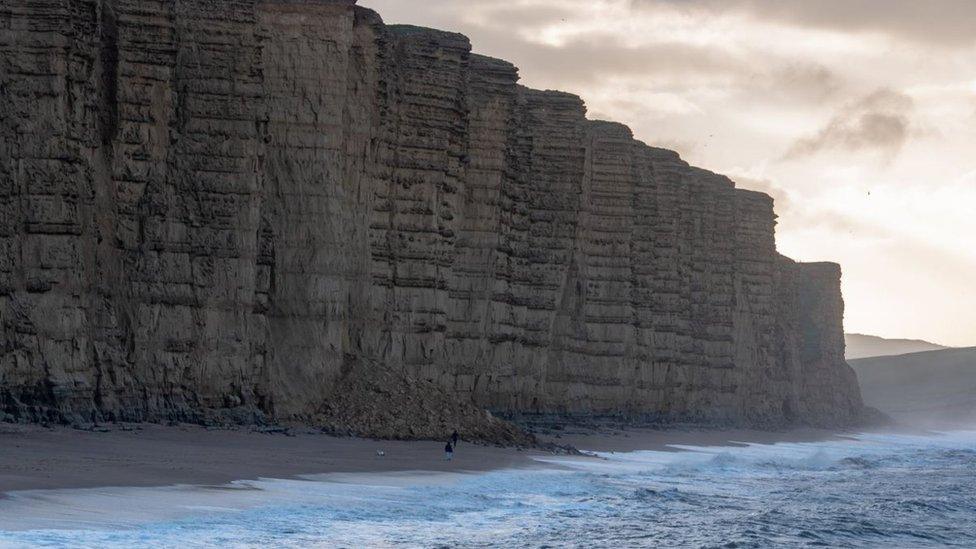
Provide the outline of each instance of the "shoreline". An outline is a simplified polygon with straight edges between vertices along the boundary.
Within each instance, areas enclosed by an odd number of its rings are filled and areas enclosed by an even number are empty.
[[[287,434],[259,432],[248,428],[215,430],[193,425],[166,426],[151,424],[117,426],[104,432],[83,431],[65,427],[48,428],[34,425],[0,424],[0,500],[9,492],[116,487],[158,487],[178,485],[216,486],[259,478],[298,479],[312,475],[343,473],[451,472],[469,473],[511,468],[549,467],[533,458],[555,454],[539,449],[505,448],[466,443],[462,438],[452,461],[445,461],[442,441],[395,441],[337,437],[309,430]],[[843,438],[855,432],[802,429],[772,432],[741,429],[671,429],[627,428],[601,429],[570,427],[538,436],[540,442],[574,446],[583,452],[682,451],[678,446],[733,447],[751,443],[808,442]],[[579,459],[592,459],[584,454]]]
[[[286,434],[279,432],[268,433],[247,429],[213,429],[192,425],[165,426],[153,424],[130,425],[101,432],[84,431],[65,427],[48,428],[32,425],[0,424],[0,499],[10,492],[117,487],[158,487],[180,485],[210,486],[263,478],[298,479],[303,476],[328,473],[367,473],[421,471],[442,472],[476,472],[494,469],[533,466],[529,454],[550,455],[544,452],[485,446],[461,441],[452,461],[444,460],[443,441],[396,441],[338,437],[309,430]]]
[[[711,428],[688,426],[670,426],[666,428],[634,427],[623,427],[594,429],[569,427],[540,437],[548,441],[577,448],[585,452],[600,452],[604,453],[646,451],[681,452],[683,446],[706,447],[741,447],[751,444],[800,443],[847,439],[866,430],[823,429],[802,427],[772,431],[741,428]]]
[[[863,539],[876,541],[881,530],[897,544],[920,539],[906,529],[917,523],[919,493],[943,502],[940,490],[925,491],[932,483],[904,466],[907,453],[920,468],[941,467],[949,479],[965,482],[965,463],[976,444],[976,433],[890,432],[835,433],[805,430],[775,433],[734,430],[666,432],[630,429],[610,433],[561,428],[563,439],[574,438],[591,447],[602,442],[602,451],[594,458],[572,455],[526,455],[515,450],[460,446],[467,458],[488,465],[481,472],[467,469],[431,471],[428,454],[421,470],[392,471],[361,458],[354,468],[361,472],[305,474],[283,479],[275,462],[263,464],[275,474],[227,483],[15,491],[0,501],[0,546],[24,547],[33,545],[110,547],[157,546],[256,546],[278,543],[297,546],[501,546],[524,545],[557,546],[569,539],[606,542],[610,534],[625,545],[701,545],[703,536],[717,544],[729,542],[729,524],[741,524],[730,539],[748,541],[757,517],[771,517],[761,546],[792,539],[799,545],[815,539],[850,541],[844,527],[861,520],[866,501],[874,513],[868,520],[889,516],[891,507],[904,508],[903,522],[879,523]],[[201,433],[164,427],[117,458],[138,455],[142,446],[158,451],[160,438],[193,439]],[[890,475],[910,485],[887,507],[871,506]],[[365,441],[310,437],[337,455],[341,441],[360,454]],[[264,439],[277,444],[287,437],[239,433],[221,440],[244,439],[252,447]],[[495,462],[497,456],[516,453],[537,468]],[[958,493],[948,508],[965,510],[973,499]],[[809,516],[811,504],[822,505],[825,500],[833,505],[823,517]],[[925,531],[939,537],[943,523],[929,520]],[[247,453],[226,447],[212,461],[229,455],[247,457]],[[400,454],[416,443],[395,444],[387,451]],[[651,446],[651,451],[626,452],[631,448],[661,443],[678,446]],[[487,450],[498,450],[490,460],[481,460]],[[959,535],[976,534],[958,526]],[[730,446],[683,446],[688,443]],[[930,435],[949,434],[944,441]],[[86,468],[80,457],[76,468]]]

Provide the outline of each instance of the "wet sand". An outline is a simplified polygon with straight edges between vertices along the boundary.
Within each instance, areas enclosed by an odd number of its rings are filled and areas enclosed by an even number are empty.
[[[231,481],[264,478],[294,478],[308,474],[349,472],[444,471],[483,471],[488,469],[532,466],[531,451],[472,445],[461,441],[452,461],[444,461],[444,443],[431,441],[379,441],[351,438],[339,438],[311,432],[300,432],[290,436],[279,433],[265,433],[248,430],[209,430],[196,426],[139,425],[124,431],[116,428],[108,432],[93,432],[62,428],[47,429],[42,427],[0,424],[0,492],[117,486],[138,487],[183,484],[220,485]]]
[[[257,432],[244,428],[237,430],[210,430],[196,426],[138,425],[123,430],[116,425],[108,432],[93,432],[70,429],[0,424],[0,495],[12,491],[80,488],[168,486],[177,484],[220,485],[233,481],[266,478],[286,479],[324,473],[391,472],[405,471],[470,472],[506,468],[544,466],[531,457],[545,455],[542,451],[482,446],[461,442],[452,461],[444,461],[443,442],[425,441],[379,441],[351,438],[338,438],[309,431],[286,434]],[[629,429],[623,430],[599,430],[568,429],[539,436],[542,440],[575,447],[585,451],[681,450],[670,445],[732,446],[744,443],[761,443],[815,441],[841,436],[831,432],[807,429],[787,432]]]

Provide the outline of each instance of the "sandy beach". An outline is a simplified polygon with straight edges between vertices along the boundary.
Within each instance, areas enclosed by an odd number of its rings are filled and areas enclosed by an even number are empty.
[[[976,432],[884,432],[838,433],[814,430],[786,431],[610,428],[606,425],[552,429],[541,437],[597,454],[569,455],[461,443],[452,462],[444,462],[441,442],[394,442],[332,437],[310,431],[287,434],[234,430],[209,430],[196,426],[141,425],[102,432],[3,424],[0,435],[0,547],[298,547],[721,546],[732,541],[744,545],[803,545],[812,538],[834,547],[855,536],[873,541],[892,538],[895,546],[943,546],[955,538],[968,547],[976,536],[968,521],[974,501],[968,490],[945,493],[938,486],[967,484],[967,464],[976,449]],[[939,503],[946,512],[919,514],[918,509]],[[831,505],[829,514],[810,514],[811,506]],[[868,520],[865,531],[850,532]]]
[[[237,430],[209,430],[196,426],[139,425],[100,433],[72,429],[0,424],[0,493],[22,490],[86,488],[109,486],[162,486],[178,484],[223,484],[231,481],[261,478],[292,478],[305,474],[341,472],[450,471],[473,471],[533,465],[527,450],[470,445],[462,440],[452,462],[444,461],[443,443],[431,441],[377,441],[353,438],[339,438],[311,432],[298,432],[292,435],[257,432],[244,428]]]
[[[195,425],[171,426],[152,425],[113,426],[106,433],[72,429],[0,424],[0,492],[118,486],[133,487],[164,486],[180,484],[219,485],[233,481],[263,478],[289,479],[309,474],[412,471],[457,472],[539,466],[532,457],[547,454],[539,450],[489,447],[461,442],[452,461],[444,461],[443,443],[432,441],[384,441],[334,437],[307,430],[290,434],[258,432],[244,427],[238,430],[209,430]],[[829,431],[807,430],[768,432],[744,430],[668,430],[634,429],[602,430],[569,429],[550,435],[541,435],[539,439],[588,451],[679,450],[675,445],[730,446],[753,443],[817,441],[839,436]]]

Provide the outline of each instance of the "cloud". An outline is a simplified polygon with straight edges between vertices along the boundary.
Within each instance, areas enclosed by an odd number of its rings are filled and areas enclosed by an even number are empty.
[[[591,32],[569,38],[559,45],[533,43],[512,35],[502,28],[483,28],[477,30],[480,40],[475,42],[475,51],[484,51],[493,56],[515,60],[526,77],[576,88],[599,83],[608,77],[640,75],[644,77],[655,76],[665,83],[703,81],[722,82],[736,77],[749,69],[749,60],[739,58],[719,49],[674,42],[659,42],[637,45],[624,44],[613,33]]]
[[[468,34],[476,52],[509,60],[518,66],[525,85],[532,87],[557,88],[581,94],[593,108],[602,112],[625,112],[606,103],[616,99],[628,99],[644,103],[621,121],[638,124],[637,116],[658,119],[668,115],[690,117],[711,115],[709,106],[733,101],[771,105],[812,105],[832,98],[847,87],[847,78],[820,60],[801,56],[776,45],[809,43],[810,37],[790,29],[774,29],[739,16],[727,17],[698,13],[694,18],[668,2],[646,4],[659,10],[636,9],[630,0],[430,0],[422,7],[398,0],[360,0],[361,4],[376,8],[390,21],[438,25]],[[418,19],[420,12],[430,12],[431,20]]]
[[[778,216],[782,216],[787,214],[792,211],[795,206],[791,199],[787,190],[782,188],[771,180],[763,177],[754,177],[733,174],[732,178],[735,182],[737,188],[761,192],[766,194],[773,198],[775,210]]]
[[[792,223],[797,227],[814,228],[842,235],[846,238],[854,238],[858,245],[875,247],[884,244],[894,245],[898,243],[900,237],[887,228],[844,213],[830,210],[808,210],[795,213]]]
[[[632,0],[633,5],[645,8],[653,8],[663,6],[679,7],[688,10],[703,10],[726,13],[733,12],[743,13],[760,20],[775,21],[793,25],[843,32],[873,32],[918,42],[944,46],[976,46],[976,35],[973,31],[973,22],[976,17],[976,3],[971,0],[816,0]]]
[[[574,17],[575,13],[571,7],[550,4],[518,5],[508,2],[490,2],[482,4],[487,8],[481,16],[482,21],[505,25],[511,29],[539,28],[564,22]]]
[[[844,85],[844,81],[839,75],[822,64],[809,62],[794,61],[770,72],[769,80],[769,89],[787,92],[800,98],[815,101],[819,101],[835,95]]]
[[[914,101],[905,94],[889,89],[880,89],[863,98],[845,106],[822,128],[814,135],[800,139],[794,143],[785,155],[784,159],[793,159],[812,155],[828,150],[840,150],[852,152],[865,151],[875,151],[881,153],[888,159],[893,158],[901,149],[909,137],[911,125],[911,115],[914,108]]]

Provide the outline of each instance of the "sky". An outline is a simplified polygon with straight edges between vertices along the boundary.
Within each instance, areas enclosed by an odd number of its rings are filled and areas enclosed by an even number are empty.
[[[470,37],[474,51],[514,62],[526,86],[576,92],[587,102],[589,118],[614,120],[629,125],[639,140],[678,151],[688,162],[732,177],[739,187],[770,193],[776,201],[778,247],[782,253],[800,261],[836,261],[842,265],[846,331],[883,336],[919,338],[950,346],[976,346],[976,31],[976,2],[968,0],[502,0],[360,0],[359,4],[377,10],[387,23],[408,23],[461,32]]]

